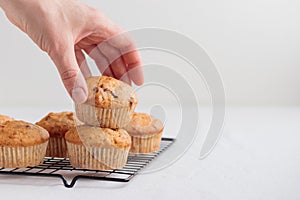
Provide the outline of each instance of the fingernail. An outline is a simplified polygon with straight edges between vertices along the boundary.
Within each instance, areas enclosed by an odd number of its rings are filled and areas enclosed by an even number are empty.
[[[75,102],[79,104],[84,103],[86,101],[87,97],[87,96],[83,89],[79,87],[75,88],[72,91],[72,98],[74,101]]]

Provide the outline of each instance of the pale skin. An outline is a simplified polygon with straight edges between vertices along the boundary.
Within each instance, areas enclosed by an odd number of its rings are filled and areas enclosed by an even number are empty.
[[[124,31],[98,10],[88,6],[76,0],[0,0],[0,6],[3,10],[10,21],[29,36],[38,46],[42,50],[48,53],[57,68],[66,89],[72,98],[77,103],[82,103],[86,101],[88,93],[87,87],[84,78],[91,76],[91,73],[85,59],[84,52],[94,59],[97,66],[103,75],[111,76],[121,80],[130,84],[133,82],[137,85],[142,85],[144,81],[140,57],[135,47],[134,43],[128,35],[122,34]]]

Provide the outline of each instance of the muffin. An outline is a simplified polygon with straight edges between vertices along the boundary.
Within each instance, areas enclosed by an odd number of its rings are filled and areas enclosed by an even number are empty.
[[[163,125],[161,121],[155,118],[154,117],[144,113],[134,113],[131,122],[125,128],[125,129],[129,134],[131,136],[132,144],[130,151],[130,153],[142,154],[145,153],[151,153],[156,151],[159,149],[163,130]]]
[[[14,119],[8,116],[2,115],[0,115],[0,124],[2,124],[8,121],[13,121]]]
[[[121,128],[126,126],[129,122],[131,118],[137,103],[137,99],[133,88],[129,85],[123,82],[113,78],[105,76],[99,77],[90,77],[86,79],[87,84],[89,93],[87,102],[83,104],[75,104],[75,108],[78,119],[88,125],[94,126],[98,126],[108,128]]]
[[[7,168],[20,168],[30,166],[36,166],[42,163],[44,159],[48,142],[49,136],[48,132],[44,129],[36,125],[32,124],[22,121],[8,121],[0,125],[0,167]]]
[[[50,135],[49,143],[48,146],[46,154],[47,157],[60,157],[62,158],[67,157],[67,150],[65,138],[65,133],[75,126],[75,125],[79,123],[78,121],[72,112],[63,112],[55,113],[51,112],[46,116],[38,122],[35,124],[42,127],[48,131]]]
[[[131,144],[131,140],[130,137],[126,131],[122,129],[114,129],[95,127],[87,126],[79,126],[68,131],[65,136],[67,144],[70,162],[73,167],[86,169],[103,170],[108,170],[121,168],[125,166]]]

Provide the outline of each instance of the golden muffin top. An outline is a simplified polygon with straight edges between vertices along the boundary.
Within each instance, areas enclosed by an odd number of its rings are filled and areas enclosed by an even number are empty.
[[[50,113],[38,122],[35,124],[44,128],[49,132],[50,136],[55,136],[64,137],[65,133],[72,128],[77,124],[80,123],[76,117],[75,116],[73,112],[64,112],[54,113],[52,112]]]
[[[44,143],[49,140],[49,133],[45,129],[41,127],[27,122],[21,121],[8,121],[0,125],[0,146],[22,147],[23,146],[31,146]]]
[[[125,128],[126,131],[131,135],[148,135],[161,133],[162,130],[163,132],[163,125],[161,121],[154,117],[145,113],[134,113],[130,122]]]
[[[123,82],[111,77],[103,76],[93,76],[95,77],[90,77],[86,79],[87,84],[88,88],[88,99],[86,103],[93,106],[101,108],[121,108],[129,106],[129,107],[134,108],[137,103],[137,98],[133,88],[129,85]]]
[[[0,115],[0,124],[5,123],[7,121],[13,121],[14,119],[8,116],[4,115]]]
[[[89,147],[93,146],[94,147],[107,147],[126,148],[131,146],[131,138],[127,132],[125,130],[121,129],[116,129],[104,128],[88,126],[83,125],[81,126],[75,127],[68,131],[65,136],[66,141],[71,142],[69,143],[84,145]]]

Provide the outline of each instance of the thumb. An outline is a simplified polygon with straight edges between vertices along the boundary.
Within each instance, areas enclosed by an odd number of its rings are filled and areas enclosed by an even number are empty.
[[[74,102],[79,103],[83,103],[87,100],[87,96],[88,92],[85,80],[83,75],[81,72],[76,60],[75,52],[74,47],[73,45],[67,45],[66,48],[63,48],[59,50],[53,51],[52,51],[51,55],[49,52],[49,54],[51,58],[55,64],[58,70],[64,85],[69,94],[74,101]]]

